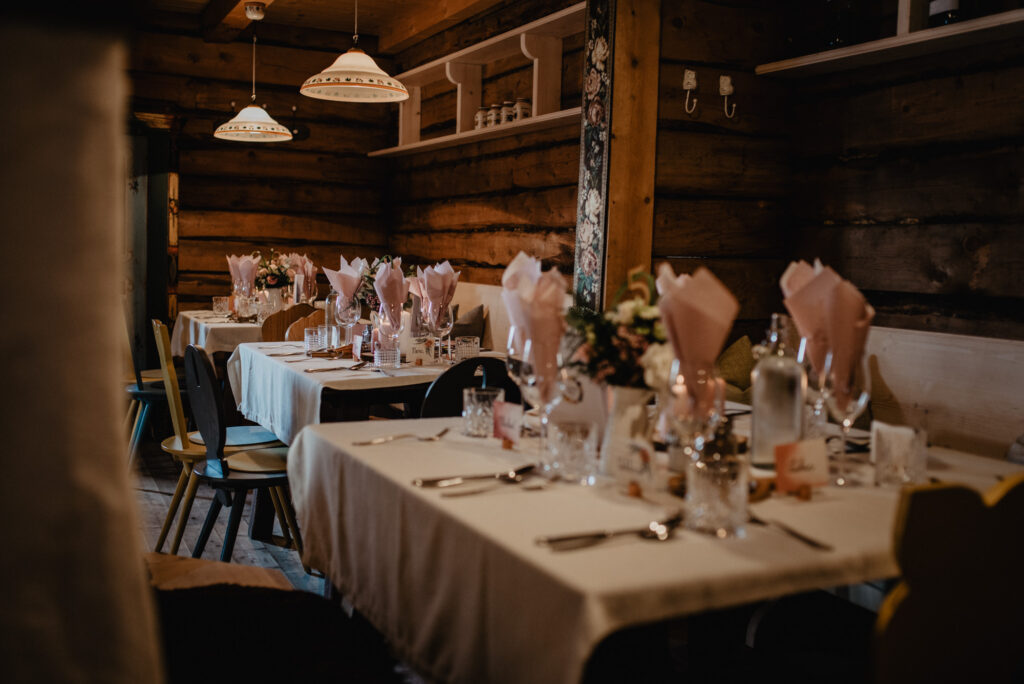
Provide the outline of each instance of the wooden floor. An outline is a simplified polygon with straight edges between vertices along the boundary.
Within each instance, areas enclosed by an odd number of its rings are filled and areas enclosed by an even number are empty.
[[[153,442],[145,442],[140,455],[136,487],[144,549],[154,550],[181,468]],[[233,563],[280,569],[296,589],[322,594],[324,580],[308,575],[303,569],[296,551],[254,541],[249,538],[248,521],[253,495],[250,494],[231,559]],[[197,493],[178,555],[190,555],[211,502],[211,489],[201,485]],[[203,553],[204,558],[218,561],[228,518],[228,509],[223,509]],[[169,552],[174,532],[173,526],[162,551]],[[275,522],[275,533],[280,534],[279,526]]]

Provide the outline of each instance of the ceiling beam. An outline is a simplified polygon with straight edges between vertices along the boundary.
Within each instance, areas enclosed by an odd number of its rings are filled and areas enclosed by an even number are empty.
[[[385,54],[393,54],[446,29],[474,15],[499,4],[503,0],[436,0],[426,3],[409,3],[406,12],[396,13],[389,25],[380,27],[379,42],[379,52]]]
[[[246,3],[253,0],[211,0],[203,10],[201,24],[204,37],[208,42],[229,42],[235,39],[252,22],[246,17],[245,8]],[[272,4],[273,0],[260,0],[268,7]]]

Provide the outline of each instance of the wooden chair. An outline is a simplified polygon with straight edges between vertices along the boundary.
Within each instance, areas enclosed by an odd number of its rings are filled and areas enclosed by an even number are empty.
[[[172,545],[171,553],[176,555],[190,513],[199,479],[192,475],[194,463],[206,459],[206,450],[198,431],[188,432],[180,391],[166,392],[174,434],[162,441],[161,448],[182,464],[180,476],[155,548],[157,552],[161,551],[178,507],[182,506],[182,512]],[[280,442],[273,433],[259,426],[226,427],[226,440],[225,453],[232,453],[256,447],[282,446]],[[164,386],[178,388],[178,377],[173,362],[168,327],[155,318],[152,323],[160,359]]]
[[[159,377],[154,377],[152,370],[142,370],[137,360],[141,351],[141,341],[133,338],[125,320],[125,326],[133,376],[125,387],[129,397],[129,407],[123,423],[123,429],[127,432],[128,424],[132,426],[129,434],[129,469],[133,466],[137,457],[143,434],[148,426],[153,405],[166,401],[165,381]]]
[[[261,328],[261,339],[266,342],[275,341],[285,341],[287,328],[295,321],[314,312],[314,308],[308,304],[300,303],[270,315],[264,321]]]
[[[937,484],[906,489],[902,495],[894,538],[895,551],[903,579],[882,603],[875,629],[875,672],[878,683],[915,681],[946,682],[976,681],[995,682],[1022,681],[1024,677],[1024,649],[1020,648],[1024,624],[1024,590],[1020,586],[1024,555],[1019,533],[1024,516],[1024,473],[1005,479],[983,495],[972,489],[956,485]]]
[[[325,312],[322,310],[317,310],[309,315],[295,321],[288,327],[285,337],[285,341],[304,341],[304,332],[305,328],[318,326],[324,324],[325,318]]]
[[[293,541],[301,556],[301,539],[287,492],[286,447],[269,447],[252,449],[225,455],[226,435],[222,406],[219,399],[218,386],[212,364],[204,352],[193,345],[188,346],[185,357],[186,384],[193,414],[206,447],[206,460],[195,463],[191,472],[200,480],[206,482],[216,491],[193,552],[193,557],[200,558],[222,507],[230,507],[230,513],[220,557],[221,561],[230,561],[246,498],[250,490],[266,489]]]
[[[469,387],[490,387],[503,388],[505,392],[505,401],[514,402],[522,401],[519,389],[508,375],[506,363],[498,358],[484,357],[477,357],[459,362],[447,370],[430,385],[423,400],[420,414],[421,418],[456,416],[461,415],[463,404],[462,390]],[[478,375],[479,368],[482,372]]]

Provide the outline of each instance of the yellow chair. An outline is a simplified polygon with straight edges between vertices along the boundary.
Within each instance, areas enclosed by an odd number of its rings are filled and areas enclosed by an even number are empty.
[[[161,552],[177,509],[181,506],[181,515],[170,552],[176,554],[191,510],[199,480],[192,473],[195,463],[207,459],[207,452],[198,431],[188,432],[175,368],[173,363],[168,328],[161,321],[153,319],[152,323],[160,359],[164,386],[175,390],[166,392],[173,426],[174,434],[162,441],[161,448],[182,464],[181,473],[154,551]],[[226,441],[225,452],[229,454],[259,447],[270,447],[283,445],[273,433],[259,426],[238,426],[226,428]],[[277,510],[280,518],[284,522],[283,511]]]
[[[296,320],[287,328],[285,336],[285,341],[304,341],[304,332],[306,328],[315,327],[324,324],[325,318],[325,314],[323,310],[317,310],[309,315]]]
[[[1007,478],[983,494],[959,485],[936,484],[903,490],[894,537],[895,552],[903,579],[885,599],[879,611],[875,631],[875,675],[878,683],[917,681],[924,682],[1019,682],[1024,675],[1024,652],[1020,645],[1024,616],[1024,591],[1021,587],[1021,573],[1024,568],[1024,548],[1019,537],[1024,518],[1024,473]]]

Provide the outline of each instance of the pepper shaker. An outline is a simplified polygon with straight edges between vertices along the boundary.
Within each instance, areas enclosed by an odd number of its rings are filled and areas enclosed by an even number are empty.
[[[517,121],[523,120],[531,116],[531,104],[529,99],[525,98],[517,98],[514,107],[514,119]]]
[[[514,107],[514,103],[506,100],[500,110],[501,114],[501,124],[510,123],[515,120]]]
[[[487,107],[479,107],[474,116],[474,129],[479,129],[483,128],[487,125],[488,109]]]
[[[487,118],[486,122],[487,127],[493,127],[498,126],[501,122],[501,106],[497,104],[492,104],[487,114]]]

